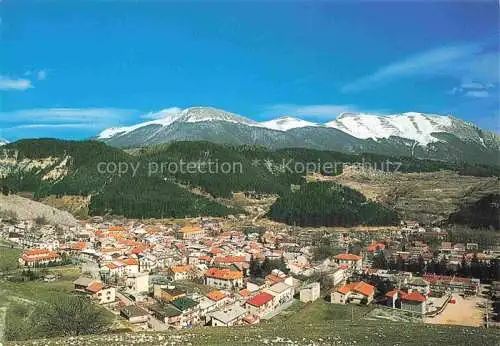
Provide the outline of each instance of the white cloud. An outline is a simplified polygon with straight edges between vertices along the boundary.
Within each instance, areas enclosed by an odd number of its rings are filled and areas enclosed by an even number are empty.
[[[41,108],[39,109],[31,109],[19,110],[8,112],[0,112],[0,121],[16,121],[20,122],[27,121],[34,121],[46,123],[75,123],[98,122],[115,122],[121,120],[125,117],[137,112],[133,110],[114,108]]]
[[[484,52],[484,47],[480,44],[467,44],[465,45],[451,46],[439,48],[423,52],[400,61],[394,62],[369,75],[365,76],[343,86],[341,90],[344,92],[356,92],[372,88],[399,78],[421,75],[444,76],[451,77],[463,83],[472,83],[469,81],[476,81],[482,83],[498,84],[498,52]]]
[[[80,123],[82,124],[68,123],[63,123],[59,124],[28,124],[15,126],[10,129],[92,129],[99,128],[98,124],[88,124]]]
[[[29,109],[6,112],[0,112],[0,122],[5,130],[14,131],[18,130],[29,131],[27,136],[33,136],[34,131],[43,131],[50,133],[51,130],[60,131],[75,129],[90,130],[97,132],[109,127],[115,126],[131,120],[140,113],[134,110],[114,108],[42,108],[40,109]]]
[[[491,83],[483,83],[472,81],[474,82],[464,82],[459,86],[452,88],[447,94],[454,95],[481,98],[489,97],[490,95],[489,89],[495,89],[495,85]]]
[[[163,109],[157,112],[150,112],[141,116],[141,118],[146,119],[161,119],[170,116],[175,115],[182,111],[182,109],[178,107],[171,107],[169,108]]]
[[[465,93],[465,96],[470,97],[481,98],[485,98],[489,96],[489,92],[485,90],[470,90]]]
[[[463,82],[460,87],[464,89],[484,89],[487,87],[483,84],[478,82]]]
[[[40,80],[44,80],[46,79],[48,74],[48,70],[46,69],[42,69],[37,72],[37,79]]]
[[[14,79],[7,76],[0,75],[0,90],[13,90],[22,91],[30,88],[34,88],[30,80],[18,78],[19,79]]]

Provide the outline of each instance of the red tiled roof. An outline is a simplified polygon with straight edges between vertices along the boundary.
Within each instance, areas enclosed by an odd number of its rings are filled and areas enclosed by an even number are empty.
[[[215,263],[231,263],[246,262],[246,260],[245,256],[226,256],[222,257],[216,257],[215,259]]]
[[[127,265],[138,265],[139,263],[137,259],[129,258],[122,260],[123,263]]]
[[[191,271],[194,268],[190,265],[179,265],[177,266],[173,266],[170,268],[172,272],[177,273],[182,273]]]
[[[389,298],[393,298],[396,294],[397,296],[398,291],[396,290],[392,290],[388,292],[384,295]]]
[[[270,294],[266,292],[262,292],[257,295],[249,299],[246,303],[251,305],[254,306],[259,307],[267,303],[273,299],[274,297]]]
[[[56,252],[55,252],[44,249],[30,249],[22,255],[22,259],[26,262],[35,262],[45,260],[54,260],[60,257],[59,256]]]
[[[247,289],[243,289],[239,291],[239,295],[243,297],[248,297],[250,295],[250,291]]]
[[[218,301],[224,298],[225,296],[223,292],[219,291],[212,291],[208,293],[207,292],[207,297],[212,300],[214,301]]]
[[[273,274],[270,274],[265,277],[265,280],[270,281],[273,283],[278,283],[284,281],[284,278],[282,278],[278,276]]]
[[[199,259],[200,261],[211,262],[212,257],[209,256],[205,256],[203,255],[199,257]]]
[[[87,290],[93,293],[97,293],[103,289],[104,287],[105,286],[101,283],[94,281],[86,288]]]
[[[205,274],[206,277],[210,277],[218,279],[226,280],[230,280],[243,278],[243,273],[239,271],[235,271],[228,269],[209,268]]]
[[[337,255],[333,258],[341,260],[357,261],[361,259],[361,257],[353,254],[344,253],[342,254]]]
[[[373,243],[368,246],[367,249],[370,252],[372,252],[386,248],[384,243],[376,242],[378,243]]]
[[[136,254],[136,255],[141,253],[145,251],[146,249],[147,251],[147,247],[136,247],[129,252],[132,254]]]
[[[408,293],[401,291],[400,294],[400,298],[401,300],[419,302],[424,302],[426,301],[426,297],[421,294],[417,292]]]
[[[85,242],[77,242],[73,244],[72,244],[70,248],[73,250],[83,250],[87,248],[88,244]]]
[[[375,291],[375,287],[362,281],[358,281],[360,282],[356,282],[345,285],[337,289],[337,292],[344,294],[346,294],[350,292],[356,292],[361,294],[365,296],[369,296],[373,295]]]

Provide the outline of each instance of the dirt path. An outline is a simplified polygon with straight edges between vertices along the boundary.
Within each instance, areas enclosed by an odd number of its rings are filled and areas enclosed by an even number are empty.
[[[443,311],[443,312],[432,318],[425,318],[424,322],[432,324],[444,324],[468,326],[479,327],[483,326],[483,316],[484,311],[476,305],[482,298],[476,297],[472,297],[465,299],[458,295],[454,294],[451,298],[456,300],[456,304],[448,304]]]

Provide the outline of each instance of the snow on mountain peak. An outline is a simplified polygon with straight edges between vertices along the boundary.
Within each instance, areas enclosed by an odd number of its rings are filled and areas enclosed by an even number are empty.
[[[387,116],[358,113],[345,113],[333,121],[329,122],[324,126],[336,128],[358,138],[365,139],[371,138],[375,140],[392,136],[396,136],[413,140],[424,145],[438,140],[431,134],[438,132],[446,132],[452,125],[452,117],[413,112],[389,115]]]
[[[155,113],[151,113],[145,116],[149,118],[154,118],[155,120],[148,121],[129,126],[122,127],[110,128],[104,130],[98,135],[97,139],[107,139],[111,138],[115,136],[122,135],[129,133],[135,130],[146,126],[153,125],[159,125],[163,127],[168,126],[180,118],[182,114],[181,110],[177,113],[171,111],[171,109],[167,109]]]
[[[6,145],[9,144],[9,141],[8,141],[4,139],[0,138],[0,146]]]
[[[312,126],[318,126],[318,124],[289,116],[284,116],[279,118],[270,120],[269,121],[261,122],[260,125],[267,128],[280,131],[286,131],[291,129]]]
[[[256,125],[256,122],[252,120],[233,113],[211,107],[193,107],[185,109],[181,112],[181,116],[179,119],[181,122],[192,123],[210,121],[224,121],[236,123],[240,123],[248,125]]]

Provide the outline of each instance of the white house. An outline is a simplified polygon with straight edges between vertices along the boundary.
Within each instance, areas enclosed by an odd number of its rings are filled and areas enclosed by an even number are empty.
[[[144,292],[148,292],[149,290],[149,274],[147,273],[130,273],[132,274],[128,274],[126,280],[125,279],[125,284],[127,291],[131,292],[135,292],[139,293]]]
[[[231,326],[236,325],[242,323],[243,318],[248,314],[247,310],[239,305],[235,304],[224,308],[224,309],[216,311],[210,314],[211,316],[211,326]]]
[[[273,301],[273,308],[275,308],[293,299],[294,292],[293,287],[282,282],[280,282],[275,284],[264,290],[264,292],[266,292],[274,296]]]
[[[300,301],[305,303],[310,302],[312,302],[316,300],[320,297],[320,284],[319,282],[315,282],[303,287],[300,291]]]
[[[369,304],[373,299],[375,292],[375,287],[362,281],[354,282],[343,286],[331,292],[331,303],[344,304],[352,302],[360,304],[364,303]]]

